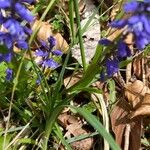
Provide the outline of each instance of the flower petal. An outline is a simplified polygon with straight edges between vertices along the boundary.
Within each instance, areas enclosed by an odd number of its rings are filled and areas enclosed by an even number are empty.
[[[15,6],[16,13],[22,18],[27,21],[30,22],[31,22],[35,19],[34,18],[30,11],[26,8],[25,7],[25,6],[19,3],[16,3]]]
[[[110,78],[114,73],[117,73],[119,69],[119,63],[117,59],[107,59],[106,62],[106,68],[107,74]]]
[[[124,10],[126,13],[131,12],[133,12],[137,10],[139,6],[139,3],[136,1],[132,1],[127,3],[124,5]]]

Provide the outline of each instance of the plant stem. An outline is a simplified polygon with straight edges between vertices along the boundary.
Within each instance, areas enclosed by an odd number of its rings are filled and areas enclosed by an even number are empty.
[[[56,0],[51,0],[46,8],[46,9],[43,13],[40,19],[36,29],[35,30],[31,36],[29,40],[29,44],[30,46],[33,41],[36,35],[37,34],[41,24],[40,22],[43,21],[47,14],[50,9]]]
[[[11,99],[10,100],[10,104],[8,112],[8,119],[6,123],[6,127],[4,136],[3,149],[3,150],[7,150],[6,146],[5,148],[6,144],[5,146],[6,142],[6,139],[9,126],[11,111],[13,103],[13,100],[16,88],[18,84],[18,81],[20,73],[23,63],[26,53],[27,52],[25,52],[21,60],[21,62],[18,68],[17,75],[16,73],[16,78],[14,80],[14,84],[12,90]]]
[[[75,39],[75,35],[74,22],[74,10],[73,6],[74,8],[73,1],[74,0],[69,0],[69,15],[70,23],[70,27],[71,37],[70,35],[71,39],[71,41],[74,45]]]
[[[54,122],[55,122],[57,117],[63,109],[64,106],[62,105],[60,105],[56,107],[50,116],[50,117],[46,122],[45,132],[44,139],[43,148],[41,149],[46,150],[47,150],[48,140],[49,142],[49,137],[51,133],[53,126]]]
[[[80,50],[82,62],[84,73],[86,71],[86,67],[87,67],[85,55],[83,42],[82,35],[81,25],[80,22],[80,18],[78,6],[78,0],[72,0],[74,1],[74,5],[76,17],[77,22],[78,34],[79,40]]]

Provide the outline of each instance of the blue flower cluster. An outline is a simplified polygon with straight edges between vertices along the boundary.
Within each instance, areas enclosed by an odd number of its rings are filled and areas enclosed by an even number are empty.
[[[107,58],[105,62],[106,72],[108,77],[111,77],[113,74],[118,72],[119,66],[119,61],[120,61],[127,57],[131,56],[131,51],[128,46],[123,40],[122,38],[120,39],[116,42],[113,42],[107,39],[101,39],[99,42],[99,44],[106,46],[114,45],[114,48],[116,48],[116,51],[113,51],[113,55],[112,53],[111,58]]]
[[[134,38],[134,43],[135,47],[139,50],[143,50],[150,42],[150,0],[146,0],[140,1],[133,0],[129,2],[128,2],[124,5],[123,9],[125,13],[130,13],[130,17],[124,19],[116,20],[110,23],[111,27],[117,28],[119,29],[124,28],[126,34],[131,33],[133,34]],[[112,57],[107,59],[105,63],[106,71],[108,77],[111,77],[114,73],[118,72],[119,67],[119,63],[122,59],[127,57],[131,55],[131,52],[127,44],[124,41],[122,36],[117,42],[117,44],[112,42],[107,39],[103,39],[99,41],[99,44],[103,44],[103,45],[107,46],[110,44],[116,44],[117,52],[114,53]]]
[[[34,0],[0,0],[0,26],[0,45],[4,45],[8,48],[7,52],[1,53],[0,54],[0,62],[4,61],[6,62],[10,62],[14,54],[13,51],[13,47],[14,45],[21,49],[28,49],[27,37],[32,33],[31,29],[21,23],[24,20],[28,22],[26,23],[29,23],[33,21],[34,17],[29,10],[25,7],[25,3],[31,4]]]
[[[62,54],[62,51],[55,49],[54,51],[54,47],[56,44],[56,39],[54,37],[50,36],[48,39],[48,43],[44,41],[40,41],[41,45],[37,50],[36,49],[35,55],[40,58],[40,61],[38,62],[39,64],[40,65],[45,68],[55,69],[59,66],[58,62],[57,62],[53,59],[56,57],[62,56],[63,52]]]
[[[125,13],[129,13],[133,14],[129,18],[120,20],[113,21],[111,24],[112,27],[119,28],[124,28],[126,25],[126,29],[128,33],[133,33],[134,37],[135,44],[136,46],[139,50],[143,50],[147,44],[148,45],[150,42],[150,0],[137,1],[133,0],[129,2],[127,2],[124,6],[124,11]]]

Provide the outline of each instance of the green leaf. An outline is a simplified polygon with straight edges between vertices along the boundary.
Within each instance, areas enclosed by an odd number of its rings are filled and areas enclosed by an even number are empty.
[[[55,126],[56,130],[55,128],[54,131],[57,136],[60,140],[67,150],[72,150],[71,146],[69,144],[64,137],[60,128],[58,124],[56,123],[55,122]]]
[[[81,90],[90,85],[94,78],[95,78],[96,74],[100,73],[101,67],[100,69],[99,61],[100,61],[102,56],[103,46],[98,44],[96,49],[96,53],[95,54],[92,62],[88,67],[82,79],[74,85],[68,89],[68,92],[72,92],[73,93]]]
[[[103,126],[99,120],[98,122],[98,119],[88,111],[82,108],[76,108],[78,107],[69,106],[74,109],[81,115],[85,118],[87,122],[91,124],[99,133],[101,136],[102,134],[103,139],[104,137],[110,145],[110,146],[112,149],[113,150],[121,150],[120,148],[115,142],[111,135],[107,132]]]
[[[5,147],[7,147],[8,146],[10,141],[12,137],[12,134],[7,134],[6,140],[5,143]],[[3,150],[4,138],[4,136],[0,136],[0,150]],[[7,150],[11,150],[11,148],[7,148]]]
[[[87,110],[91,113],[95,111],[96,110],[95,106],[93,102],[90,102],[86,104],[81,108],[83,108]]]
[[[90,87],[85,87],[83,90],[83,91],[91,93],[96,93],[101,94],[102,92],[102,90],[100,89],[98,89]]]
[[[119,67],[120,68],[127,66],[131,61],[132,63],[132,58],[128,58],[127,60],[123,61],[120,62]]]
[[[32,144],[36,145],[36,141],[30,138],[22,138],[18,140],[18,143],[23,144]]]

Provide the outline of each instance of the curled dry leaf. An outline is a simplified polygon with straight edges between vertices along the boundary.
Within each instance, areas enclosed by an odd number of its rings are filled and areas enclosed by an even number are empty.
[[[56,49],[59,49],[63,51],[63,53],[66,53],[69,47],[68,43],[66,41],[62,36],[60,33],[54,33],[52,32],[52,28],[50,24],[48,22],[44,22],[36,20],[32,25],[32,30],[35,31],[39,26],[40,28],[37,34],[37,38],[44,41],[47,41],[47,39],[49,36],[53,36],[55,37],[57,41],[56,45]]]
[[[128,123],[127,120],[127,116],[130,111],[130,107],[128,103],[123,98],[121,99],[120,99],[114,107],[111,113],[110,118],[111,116],[111,121],[112,129],[115,135],[116,142],[120,145],[122,145],[124,139],[124,135],[123,135],[125,131],[126,123]]]
[[[141,131],[141,120],[142,119],[138,118],[134,120],[130,120],[128,117],[128,115],[132,109],[131,108],[127,101],[125,99],[121,98],[114,107],[111,113],[111,122],[113,133],[114,131],[116,141],[120,146],[123,149],[125,142],[125,136],[126,124],[130,124],[131,128],[130,134],[129,149],[130,150],[138,150],[140,149]]]
[[[131,113],[130,118],[135,118],[133,117],[141,116],[150,115],[150,94],[146,94],[144,97],[144,98],[141,104],[135,111]]]
[[[83,127],[83,125],[81,121],[77,117],[70,115],[66,113],[62,113],[64,114],[59,115],[58,120],[60,124],[64,127],[67,132],[65,133],[65,137],[70,138],[72,136],[77,137],[75,136],[79,136],[81,135],[90,133],[90,131],[85,130]],[[82,140],[71,143],[71,147],[74,149],[83,150],[90,150],[92,148],[93,142],[93,138],[89,138]]]
[[[75,75],[67,77],[64,79],[64,84],[67,89],[74,85],[75,84],[82,78],[82,74],[80,73],[76,73]]]
[[[130,82],[126,85],[125,90],[125,95],[130,103],[131,103],[132,107],[135,108],[141,103],[142,99],[142,97],[144,97],[146,93],[149,93],[150,95],[150,89],[146,86],[145,86],[143,82],[139,80],[136,80],[136,81],[132,83]]]

